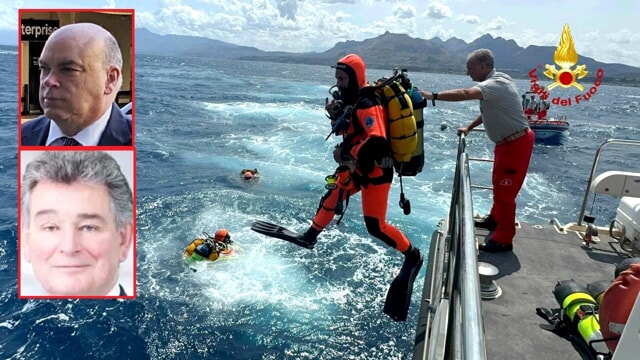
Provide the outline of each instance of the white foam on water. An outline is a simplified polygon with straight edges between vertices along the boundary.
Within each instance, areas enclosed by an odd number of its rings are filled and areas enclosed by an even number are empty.
[[[42,318],[38,319],[33,323],[36,325],[41,323],[42,322],[52,319],[56,319],[62,321],[67,321],[70,319],[69,316],[65,315],[66,314],[54,314],[56,315],[52,315]]]
[[[244,116],[251,115],[266,115],[279,120],[294,120],[312,118],[322,114],[323,104],[311,105],[301,101],[297,103],[274,103],[242,102],[202,103],[205,109],[221,115],[225,118],[230,119],[240,119]]]
[[[287,317],[312,321],[329,327],[339,315],[346,326],[354,326],[354,330],[380,313],[388,285],[399,270],[402,257],[380,241],[367,236],[358,205],[349,212],[350,219],[338,227],[332,225],[322,233],[316,249],[310,251],[277,239],[269,238],[251,231],[249,226],[269,204],[255,204],[255,208],[250,205],[260,196],[239,191],[224,190],[202,195],[209,198],[208,205],[202,206],[195,212],[178,204],[195,200],[187,197],[160,200],[150,207],[157,209],[170,203],[190,216],[181,220],[166,218],[155,228],[159,237],[155,243],[143,239],[147,261],[139,262],[139,273],[147,288],[157,296],[171,302],[194,301],[205,305],[207,313],[222,313],[236,309],[248,308],[258,311],[269,309],[287,312]],[[219,227],[227,227],[234,241],[243,249],[240,259],[191,264],[198,271],[192,272],[181,261],[183,247],[204,230],[212,234]],[[295,231],[302,231],[309,226],[309,219],[296,220],[275,212],[268,220],[277,222]],[[306,207],[314,207],[317,200],[313,199],[313,206],[307,202]],[[417,307],[418,295],[413,298]]]
[[[339,140],[333,139],[329,141],[324,140],[330,129],[330,124],[324,113],[323,104],[293,103],[266,103],[244,102],[230,102],[228,103],[203,103],[204,108],[217,114],[212,121],[238,125],[249,120],[246,131],[234,131],[224,135],[215,141],[226,151],[230,149],[237,149],[241,151],[247,151],[262,159],[280,164],[286,164],[304,167],[315,164],[318,159],[328,159],[333,147]],[[239,155],[234,152],[233,157]]]
[[[8,321],[0,322],[0,327],[3,327],[8,329],[11,330],[20,323],[20,320],[6,320]]]

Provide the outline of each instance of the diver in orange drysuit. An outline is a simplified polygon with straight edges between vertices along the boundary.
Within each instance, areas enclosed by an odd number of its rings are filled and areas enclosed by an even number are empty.
[[[323,196],[310,228],[300,238],[313,246],[318,235],[332,221],[337,207],[340,215],[342,202],[360,190],[362,198],[362,210],[366,227],[369,233],[405,255],[405,260],[399,277],[404,281],[411,277],[411,285],[422,264],[422,255],[399,229],[386,222],[386,216],[389,193],[394,174],[393,163],[387,141],[386,111],[373,91],[361,91],[367,86],[365,62],[356,54],[349,54],[339,60],[335,66],[336,85],[339,91],[332,102],[326,104],[334,127],[336,120],[349,105],[356,106],[341,128],[336,130],[336,135],[342,135],[344,141],[334,149],[334,158],[340,165],[336,171],[336,187],[331,189]]]
[[[389,193],[394,174],[393,166],[381,167],[380,163],[390,155],[386,137],[386,112],[372,91],[368,97],[366,92],[359,91],[367,85],[365,64],[359,56],[351,54],[340,59],[335,67],[336,86],[339,88],[341,107],[357,104],[351,117],[337,133],[343,137],[343,141],[334,151],[334,158],[340,165],[336,172],[337,178],[336,183],[338,188],[330,190],[324,196],[311,226],[303,237],[309,242],[315,242],[317,236],[333,219],[338,202],[343,200],[361,190],[362,196],[362,207],[365,223],[370,234],[408,256],[420,258],[420,253],[404,235],[401,231],[386,222],[386,215]],[[341,110],[334,110],[337,102],[326,104],[330,114]],[[343,197],[339,199],[339,190],[342,186]],[[331,125],[335,124],[334,118]]]
[[[385,302],[384,312],[397,322],[406,320],[414,282],[423,262],[422,254],[411,243],[401,231],[386,222],[386,216],[389,193],[394,174],[393,163],[387,137],[387,114],[378,92],[380,88],[367,85],[365,64],[359,56],[351,54],[340,59],[334,67],[337,90],[332,92],[333,102],[327,100],[326,109],[331,120],[332,134],[342,135],[344,141],[335,148],[333,155],[335,160],[339,165],[334,174],[327,177],[327,192],[321,199],[315,216],[309,229],[303,233],[293,232],[279,225],[260,220],[253,222],[251,229],[264,235],[281,239],[308,249],[313,249],[317,242],[317,237],[336,215],[343,215],[343,203],[347,203],[350,196],[358,192],[362,193],[362,208],[365,224],[369,233],[402,253],[405,257],[401,270],[390,285]]]

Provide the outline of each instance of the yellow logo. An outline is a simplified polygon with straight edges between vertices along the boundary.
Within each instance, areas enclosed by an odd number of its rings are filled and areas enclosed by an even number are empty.
[[[553,59],[556,65],[545,64],[543,74],[554,82],[545,87],[538,83],[539,79],[536,74],[538,69],[542,69],[542,63],[530,70],[528,74],[530,79],[530,91],[537,94],[543,99],[547,100],[550,96],[549,91],[557,87],[566,88],[575,87],[580,91],[585,91],[585,87],[577,81],[583,78],[589,73],[586,69],[586,65],[576,65],[578,62],[578,55],[575,49],[574,42],[568,24],[565,24],[562,33],[559,44],[554,53]],[[588,100],[595,94],[602,83],[604,75],[604,70],[600,68],[596,71],[594,84],[584,93],[563,99],[559,97],[554,97],[551,102],[553,105],[570,106]]]
[[[578,57],[570,31],[569,25],[565,23],[558,47],[554,53],[554,62],[561,68],[558,70],[555,65],[545,64],[546,72],[545,70],[544,75],[555,81],[546,87],[550,90],[557,86],[568,88],[574,86],[581,91],[585,88],[575,80],[581,79],[589,73],[585,70],[587,65],[578,65],[575,69],[571,69],[578,61]]]

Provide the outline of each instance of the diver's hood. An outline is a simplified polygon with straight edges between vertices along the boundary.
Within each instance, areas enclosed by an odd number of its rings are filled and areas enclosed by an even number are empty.
[[[341,89],[341,98],[348,103],[355,102],[359,90],[367,85],[366,76],[366,67],[362,58],[355,54],[349,54],[338,60],[337,64],[332,67],[344,71],[349,77],[349,84],[347,89]]]
[[[349,76],[350,84],[354,83],[358,85],[358,90],[366,86],[366,67],[364,62],[361,57],[355,54],[349,54],[338,60],[335,68],[340,69],[346,72]]]

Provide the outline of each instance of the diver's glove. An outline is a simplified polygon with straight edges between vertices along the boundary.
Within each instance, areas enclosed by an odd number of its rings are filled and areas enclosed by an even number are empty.
[[[332,120],[332,126],[336,125],[335,124],[335,120],[339,118],[342,113],[344,108],[344,104],[342,101],[338,100],[332,100],[330,103],[327,98],[326,100],[325,109],[327,113],[327,117]]]
[[[348,162],[354,160],[351,156],[349,151],[345,145],[344,147],[344,143],[339,143],[341,144],[336,145],[334,149],[333,154],[334,160],[338,163],[343,163]]]

